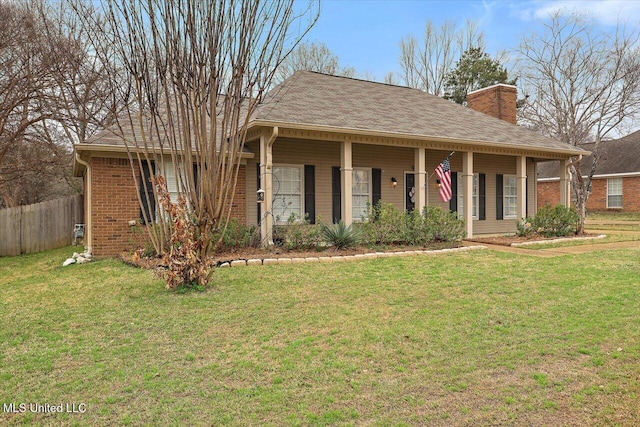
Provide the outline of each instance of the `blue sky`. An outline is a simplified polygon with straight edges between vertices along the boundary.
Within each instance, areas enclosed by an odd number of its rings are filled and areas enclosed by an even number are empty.
[[[560,9],[585,13],[593,17],[604,31],[614,31],[618,16],[623,16],[627,24],[637,26],[640,22],[640,1],[602,0],[553,0],[549,1],[533,0],[518,1],[408,0],[322,0],[320,19],[305,40],[323,42],[339,57],[341,65],[354,67],[359,74],[367,73],[380,80],[390,71],[399,72],[398,57],[400,53],[399,43],[404,36],[412,35],[420,39],[426,22],[429,18],[437,25],[448,19],[455,20],[460,27],[469,19],[479,22],[480,30],[484,33],[488,53],[492,55],[500,51],[508,50],[516,46],[523,35],[537,31],[541,19]]]

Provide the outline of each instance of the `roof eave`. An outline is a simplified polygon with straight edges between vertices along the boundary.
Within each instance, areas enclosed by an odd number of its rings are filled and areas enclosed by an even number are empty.
[[[527,151],[538,150],[556,154],[572,156],[592,154],[590,152],[582,149],[573,147],[563,148],[552,148],[540,146],[532,146],[528,147],[515,144],[504,143],[441,137],[393,132],[373,131],[354,128],[346,128],[323,125],[292,123],[256,119],[251,122],[249,127],[271,127],[288,128],[298,130],[308,130],[312,131],[337,133],[376,137],[426,141],[471,146],[475,146],[490,147],[500,149],[507,149]]]
[[[93,143],[78,143],[74,145],[74,153],[78,153],[81,157],[85,154],[84,160],[88,160],[86,156],[93,152],[120,154],[137,151],[135,147],[129,147],[125,145],[91,144]],[[73,174],[77,177],[82,176],[82,172],[85,167],[75,160],[75,154],[74,159]],[[166,149],[154,148],[149,149],[149,153],[156,154],[170,154],[170,151]],[[255,153],[242,152],[240,156],[242,160],[255,158]],[[145,148],[141,148],[142,151]]]

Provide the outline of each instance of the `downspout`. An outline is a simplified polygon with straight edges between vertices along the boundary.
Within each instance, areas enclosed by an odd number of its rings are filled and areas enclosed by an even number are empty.
[[[568,176],[568,181],[566,185],[569,188],[566,188],[568,202],[567,206],[570,207],[571,203],[572,195],[571,197],[572,189],[571,191],[572,174],[570,168],[574,165],[582,160],[583,156],[584,155],[580,154],[575,159],[570,161],[566,163],[564,172],[561,170],[560,182],[562,187],[562,176]],[[562,188],[561,193],[562,195]]]
[[[577,156],[577,158],[567,163],[566,168],[569,175],[569,183],[571,183],[572,179],[572,175],[570,169],[570,167],[579,162],[583,159],[583,155],[581,154]]]
[[[583,157],[583,155],[581,154],[577,156],[577,158],[569,162],[566,166],[567,169],[576,163],[581,161]]]
[[[274,126],[272,130],[272,133],[268,141],[267,140],[267,144],[270,149],[272,148],[275,141],[279,134],[279,130],[278,126]],[[272,166],[272,164],[268,165],[271,166]]]
[[[86,206],[87,208],[85,214],[85,226],[86,242],[85,249],[88,253],[92,254],[92,197],[91,199],[92,191],[91,192],[92,184],[92,178],[91,167],[89,163],[81,159],[78,152],[75,152],[75,160],[86,168],[86,193],[84,196],[87,201]]]

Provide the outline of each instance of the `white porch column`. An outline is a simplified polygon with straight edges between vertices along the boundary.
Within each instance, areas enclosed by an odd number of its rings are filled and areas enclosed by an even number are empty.
[[[278,135],[278,127],[274,127],[271,134],[262,134],[260,137],[260,184],[263,191],[264,189],[264,201],[261,205],[261,216],[260,229],[262,245],[267,246],[273,245],[273,196],[273,170],[272,147]]]
[[[426,204],[426,164],[425,149],[416,147],[414,157],[415,157],[414,161],[415,183],[414,181],[415,189],[415,209],[421,213]]]
[[[463,184],[463,216],[465,223],[466,233],[466,237],[469,238],[473,237],[473,181],[473,152],[463,152],[463,170],[462,174]]]
[[[526,156],[518,156],[516,159],[517,163],[516,168],[517,202],[517,219],[519,220],[527,216],[526,207],[527,206],[526,199],[526,193],[527,195],[526,186],[527,177],[526,174]]]
[[[353,179],[352,174],[353,170],[352,163],[352,143],[346,141],[341,143],[341,210],[342,208],[341,214],[342,220],[346,225],[350,225],[352,222],[352,183]]]
[[[569,158],[560,162],[560,204],[567,207],[570,207],[570,177],[568,167],[570,162]]]

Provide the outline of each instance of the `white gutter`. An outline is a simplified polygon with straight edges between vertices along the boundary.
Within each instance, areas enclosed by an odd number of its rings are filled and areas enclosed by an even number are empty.
[[[86,192],[84,195],[86,209],[85,216],[85,238],[86,242],[85,247],[86,252],[92,253],[92,207],[91,209],[92,203],[91,197],[92,193],[91,189],[92,185],[92,174],[91,167],[89,163],[81,159],[78,152],[75,153],[75,158],[77,162],[86,167],[86,173],[85,184]]]
[[[299,123],[290,123],[258,119],[252,122],[252,126],[278,127],[283,129],[304,130],[334,133],[352,134],[359,137],[364,136],[404,139],[449,144],[456,144],[471,147],[480,145],[484,147],[488,147],[500,149],[510,149],[522,151],[542,151],[550,153],[575,156],[590,152],[577,148],[561,148],[547,147],[543,145],[525,146],[515,144],[456,138],[437,136],[432,136],[394,132],[373,131],[355,128],[344,128],[327,125],[318,125]],[[360,141],[354,140],[352,141],[357,143]]]
[[[153,147],[146,149],[143,147],[137,147],[134,145],[117,145],[107,144],[85,143],[74,144],[74,149],[77,151],[93,151],[113,153],[127,153],[128,149],[132,151],[141,150],[146,150],[150,153],[159,154],[169,154],[171,149],[164,148],[164,149]],[[252,159],[255,155],[254,153],[242,152],[240,156],[243,159]]]
[[[627,173],[623,173],[601,174],[597,174],[593,176],[593,179],[620,178],[631,177],[640,177],[640,172],[629,172]],[[559,181],[559,177],[548,177],[546,178],[540,178],[536,181],[541,182],[550,182]],[[583,179],[587,179],[589,177],[586,175],[582,175]]]

